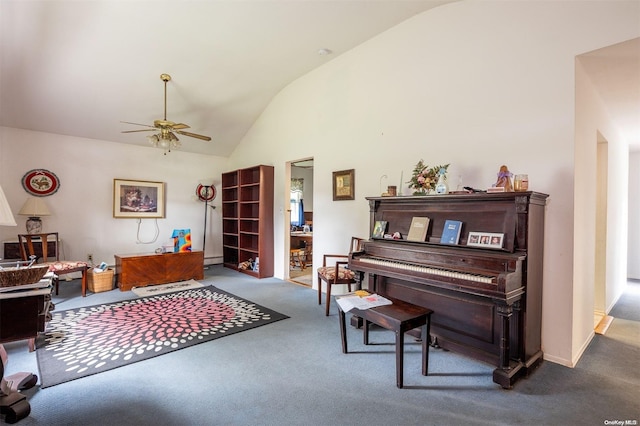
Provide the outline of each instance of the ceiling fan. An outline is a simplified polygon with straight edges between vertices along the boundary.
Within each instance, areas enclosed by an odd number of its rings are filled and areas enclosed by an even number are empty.
[[[161,132],[147,137],[154,146],[164,148],[166,156],[166,151],[170,151],[171,147],[176,148],[180,146],[180,142],[174,133],[199,139],[206,141],[211,141],[210,137],[182,130],[187,129],[191,127],[182,123],[177,123],[167,120],[167,83],[171,80],[171,76],[163,73],[159,76],[164,83],[164,118],[154,121],[153,126],[144,124],[122,121],[122,123],[130,124],[140,126],[149,127],[146,129],[122,131],[122,133],[128,133],[154,131],[158,130]]]

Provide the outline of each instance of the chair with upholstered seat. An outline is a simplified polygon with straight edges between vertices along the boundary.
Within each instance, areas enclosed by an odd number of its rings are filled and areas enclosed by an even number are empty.
[[[290,265],[292,268],[299,267],[301,271],[305,271],[304,270],[306,266],[305,257],[305,250],[300,248],[295,249],[290,249]]]
[[[325,315],[329,316],[331,297],[331,289],[333,285],[347,285],[350,293],[352,290],[352,284],[359,286],[360,284],[356,273],[347,267],[349,255],[354,252],[360,251],[363,238],[352,237],[349,254],[328,254],[323,255],[323,262],[322,266],[318,268],[317,272],[318,280],[318,304],[322,303],[321,297],[322,293],[322,283],[326,283],[326,310]]]
[[[59,276],[76,272],[80,272],[82,280],[82,297],[86,296],[87,280],[87,270],[89,266],[88,262],[80,261],[60,260],[60,254],[59,237],[57,232],[48,232],[50,233],[28,234],[19,234],[18,236],[20,253],[23,260],[30,260],[30,256],[35,256],[37,262],[49,265],[49,269],[54,275],[55,294],[57,295],[59,291]],[[55,255],[50,260],[48,246],[49,241],[55,244]],[[40,243],[40,246],[33,243]]]

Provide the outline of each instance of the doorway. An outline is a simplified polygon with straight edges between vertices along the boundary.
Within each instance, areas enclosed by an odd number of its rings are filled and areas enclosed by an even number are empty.
[[[287,183],[285,187],[285,200],[290,200],[285,221],[285,242],[286,254],[289,259],[285,266],[284,276],[294,283],[311,287],[313,275],[313,171],[313,158],[292,161],[287,163]]]

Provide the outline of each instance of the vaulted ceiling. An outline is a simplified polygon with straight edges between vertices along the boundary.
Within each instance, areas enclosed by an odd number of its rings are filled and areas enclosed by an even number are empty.
[[[631,151],[640,151],[640,37],[580,55],[579,60],[597,91],[605,106],[613,123],[628,143]]]
[[[146,128],[121,123],[125,121],[150,125],[164,115],[164,84],[159,77],[164,72],[173,78],[167,85],[167,120],[190,125],[188,131],[213,137],[211,142],[180,135],[181,150],[227,157],[275,95],[291,82],[352,48],[423,11],[457,0],[278,0],[144,1],[0,0],[0,125],[10,127],[123,143],[150,146],[145,136],[154,132],[121,133],[125,130],[141,130]]]

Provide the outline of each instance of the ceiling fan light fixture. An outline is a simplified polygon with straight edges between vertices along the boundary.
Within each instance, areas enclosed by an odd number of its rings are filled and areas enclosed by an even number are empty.
[[[160,77],[164,84],[164,114],[163,119],[154,120],[153,126],[129,122],[124,123],[137,125],[147,127],[147,129],[139,130],[123,131],[123,133],[128,133],[144,131],[153,131],[158,130],[161,132],[147,136],[148,141],[155,147],[161,148],[165,150],[164,155],[173,148],[174,149],[180,148],[181,144],[176,136],[173,132],[176,132],[186,136],[208,141],[211,141],[210,137],[194,133],[183,131],[191,127],[183,123],[177,123],[167,120],[167,82],[171,80],[171,75],[162,73]]]
[[[171,152],[171,149],[175,149],[180,148],[181,144],[178,138],[171,132],[166,131],[168,132],[164,132],[147,136],[148,141],[155,147],[163,149],[164,151],[165,156],[167,152]]]

